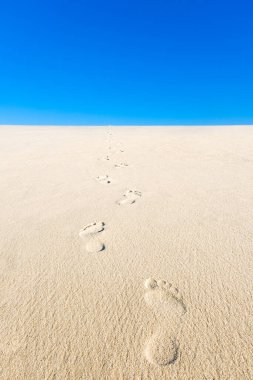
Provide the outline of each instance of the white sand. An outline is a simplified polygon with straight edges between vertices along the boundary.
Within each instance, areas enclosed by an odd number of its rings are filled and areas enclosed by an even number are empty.
[[[111,380],[169,379],[188,380],[237,380],[253,379],[253,127],[36,127],[11,127],[1,126],[0,131],[0,208],[1,212],[0,301],[0,378],[4,380],[80,379]]]

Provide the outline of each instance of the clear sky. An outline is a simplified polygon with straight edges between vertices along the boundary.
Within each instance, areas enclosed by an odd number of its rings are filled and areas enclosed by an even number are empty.
[[[108,0],[7,0],[1,2],[0,17],[0,124],[174,124],[253,124],[253,0],[247,0]]]

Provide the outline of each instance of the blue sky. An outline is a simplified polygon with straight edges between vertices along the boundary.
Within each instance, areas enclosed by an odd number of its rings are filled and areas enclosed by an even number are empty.
[[[0,124],[113,124],[253,124],[253,0],[230,1],[224,0],[89,0],[60,0],[28,1],[9,0],[0,3]]]

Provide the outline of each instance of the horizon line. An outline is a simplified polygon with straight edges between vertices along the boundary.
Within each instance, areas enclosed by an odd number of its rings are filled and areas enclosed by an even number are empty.
[[[17,126],[22,127],[22,126],[41,127],[202,127],[200,126],[207,127],[213,127],[246,126],[253,126],[253,124],[198,124],[35,124],[29,123],[27,124],[0,124],[0,127],[13,127]]]

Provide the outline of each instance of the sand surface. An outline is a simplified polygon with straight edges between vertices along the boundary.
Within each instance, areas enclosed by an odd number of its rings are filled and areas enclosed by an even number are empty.
[[[253,380],[253,127],[29,127],[1,126],[0,131],[0,236],[0,379],[7,380],[77,380],[164,380],[242,380]]]

